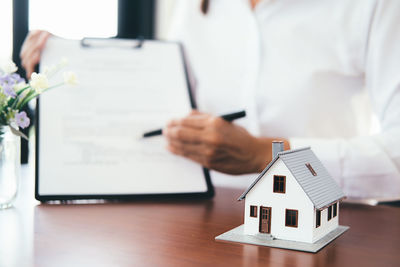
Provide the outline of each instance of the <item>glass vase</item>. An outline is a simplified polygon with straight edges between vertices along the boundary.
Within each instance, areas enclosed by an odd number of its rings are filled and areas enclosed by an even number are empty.
[[[13,134],[8,126],[0,126],[0,209],[3,209],[11,207],[17,195],[19,185],[20,173],[20,137]]]

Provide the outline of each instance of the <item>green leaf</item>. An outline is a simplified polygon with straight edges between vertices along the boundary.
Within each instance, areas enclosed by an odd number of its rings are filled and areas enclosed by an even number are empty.
[[[19,95],[27,89],[30,88],[30,85],[25,86],[27,87],[22,88],[17,91],[17,95]]]
[[[16,108],[17,110],[21,110],[27,103],[38,95],[35,91],[33,91],[29,92],[17,105]]]

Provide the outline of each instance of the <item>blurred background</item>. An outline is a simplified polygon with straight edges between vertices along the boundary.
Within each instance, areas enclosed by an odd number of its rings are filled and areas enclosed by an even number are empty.
[[[80,39],[84,37],[106,37],[135,38],[139,36],[150,38],[165,39],[168,32],[173,14],[173,10],[176,0],[79,0],[0,0],[0,7],[1,12],[0,21],[0,35],[2,40],[0,44],[0,61],[11,58],[20,67],[19,54],[21,46],[29,30],[39,29],[46,30],[54,34],[65,38]],[[28,159],[28,144],[23,141],[21,159],[22,163],[26,163]],[[19,67],[19,73],[25,77],[25,72]],[[30,117],[34,117],[34,113],[30,112]]]

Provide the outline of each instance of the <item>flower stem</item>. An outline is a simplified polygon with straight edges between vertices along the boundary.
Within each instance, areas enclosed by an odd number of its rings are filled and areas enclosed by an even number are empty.
[[[48,89],[43,90],[42,94],[43,93],[53,89],[57,87],[59,87],[65,84],[64,82],[57,84],[53,86],[46,88]]]

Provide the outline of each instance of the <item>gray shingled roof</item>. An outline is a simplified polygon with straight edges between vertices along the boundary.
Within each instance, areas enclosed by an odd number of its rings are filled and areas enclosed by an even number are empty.
[[[315,209],[321,209],[326,207],[338,200],[345,198],[344,194],[333,178],[330,175],[326,169],[310,148],[310,147],[299,149],[280,152],[278,154],[268,165],[244,193],[240,196],[238,200],[243,200],[247,194],[280,157],[290,171],[314,205]],[[306,166],[306,163],[310,163],[317,174],[317,176],[313,176],[312,174]]]

